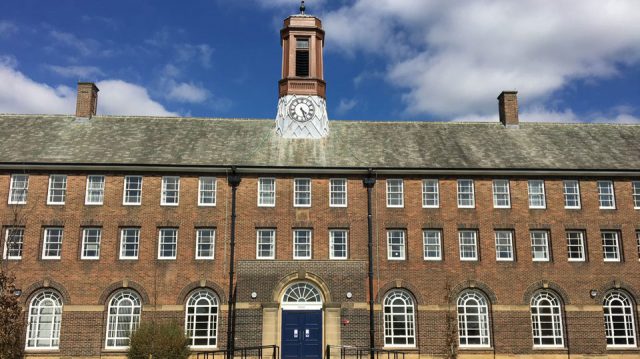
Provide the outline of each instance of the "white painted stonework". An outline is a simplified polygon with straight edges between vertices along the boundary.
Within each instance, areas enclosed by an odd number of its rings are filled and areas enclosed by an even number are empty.
[[[285,138],[308,139],[319,139],[327,136],[329,132],[328,119],[326,108],[326,100],[319,96],[295,95],[287,95],[279,99],[277,116],[276,121],[276,133]],[[308,106],[310,104],[314,107],[310,110]]]

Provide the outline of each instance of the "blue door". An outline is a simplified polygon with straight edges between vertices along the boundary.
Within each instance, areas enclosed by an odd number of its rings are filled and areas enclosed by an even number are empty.
[[[322,310],[308,310],[304,311],[294,310],[283,310],[282,315],[282,359],[289,358],[322,359]]]

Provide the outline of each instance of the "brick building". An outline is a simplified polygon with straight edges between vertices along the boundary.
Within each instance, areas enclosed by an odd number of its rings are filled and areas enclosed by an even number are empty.
[[[497,100],[501,123],[361,122],[329,121],[326,110],[322,60],[324,33],[318,18],[302,14],[286,18],[281,40],[284,55],[276,126],[267,120],[96,116],[98,89],[91,83],[79,83],[76,115],[0,115],[0,223],[2,227],[3,267],[16,273],[25,312],[25,348],[28,357],[124,357],[130,333],[142,320],[175,320],[186,327],[194,352],[226,347],[230,312],[235,313],[235,346],[279,345],[283,357],[321,357],[329,346],[369,346],[371,306],[375,347],[401,350],[423,358],[442,357],[453,351],[460,357],[576,358],[639,357],[637,319],[640,283],[640,125],[519,123],[516,92],[503,92]],[[230,278],[237,294],[230,293]]]

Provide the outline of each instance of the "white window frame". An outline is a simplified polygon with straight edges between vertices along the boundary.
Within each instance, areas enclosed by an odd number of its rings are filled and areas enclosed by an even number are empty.
[[[140,323],[142,308],[142,304],[139,295],[132,290],[128,289],[122,289],[115,293],[111,298],[108,305],[105,341],[105,349],[116,350],[125,350],[129,348],[129,345],[114,345],[119,341],[123,341],[130,343],[130,336],[138,327]],[[125,337],[118,337],[114,334],[120,332],[126,327],[126,331],[130,334]],[[124,306],[120,304],[125,300],[131,303],[131,305]],[[126,322],[122,323],[120,319],[131,319]]]
[[[490,335],[490,326],[488,301],[485,295],[477,290],[466,290],[458,296],[457,305],[458,335],[458,341],[460,348],[486,348],[490,347],[491,340]],[[472,335],[472,331],[478,331],[478,335]],[[478,343],[468,343],[471,341],[478,341]],[[470,330],[468,323],[472,323]]]
[[[81,258],[83,260],[100,260],[101,239],[102,229],[98,227],[87,227],[83,228],[82,235]],[[86,255],[87,247],[88,244],[97,244],[96,256],[90,256]],[[97,243],[88,243],[89,235],[90,231],[97,231]]]
[[[439,179],[423,179],[422,184],[422,208],[439,208]]]
[[[495,238],[496,261],[514,261],[513,230],[495,230],[494,236]],[[500,253],[508,253],[508,256],[506,257],[501,256]],[[501,248],[508,248],[508,251],[499,250]],[[508,243],[499,242],[502,240],[507,240]],[[507,237],[501,237],[505,235]]]
[[[161,201],[161,206],[179,206],[180,188],[180,176],[162,176]],[[176,187],[173,189],[169,189],[169,181],[175,181],[175,183],[171,183]],[[168,202],[168,198],[174,198],[173,202]],[[169,197],[169,194],[175,192],[175,196]]]
[[[212,206],[210,207],[216,206],[217,202],[217,177],[199,177],[198,188],[198,206]],[[213,202],[204,202],[202,198],[212,198]],[[203,187],[207,185],[211,185],[213,187],[210,189],[206,189]]]
[[[178,228],[160,228],[158,232],[158,249],[157,260],[174,260],[177,258],[178,240]],[[173,246],[173,255],[166,256],[163,252],[163,246]],[[169,240],[173,239],[172,242]],[[170,249],[172,247],[167,247]],[[173,235],[170,234],[173,233]]]
[[[5,235],[3,253],[3,259],[8,260],[21,260],[24,248],[24,227],[9,227],[5,229]],[[21,234],[17,235],[19,240],[15,241],[14,244],[19,244],[17,249],[19,255],[11,255],[11,252],[8,246],[10,242],[10,235],[11,237],[10,231],[19,231]]]
[[[260,177],[257,182],[258,190],[257,203],[258,207],[275,207],[276,203],[276,179],[272,177]],[[262,190],[262,186],[264,181],[272,181],[273,186],[272,190]],[[273,199],[273,203],[264,202],[265,198],[263,194],[272,194]]]
[[[640,209],[640,181],[633,181],[632,184],[632,196],[634,207],[634,209]]]
[[[457,204],[458,208],[475,208],[475,185],[473,179],[457,179]],[[461,190],[465,188],[464,183],[469,182],[470,184],[469,188],[471,192],[465,192]],[[470,204],[463,204],[463,201],[468,201],[466,200],[470,201]],[[463,198],[463,196],[467,196],[470,198]]]
[[[28,320],[26,330],[27,334],[25,348],[30,351],[35,350],[59,350],[63,304],[61,296],[57,293],[51,290],[44,290],[35,295],[29,304],[28,313]],[[44,337],[40,337],[40,334],[49,333]],[[42,321],[43,317],[48,317],[48,320]],[[39,345],[42,341],[46,345]]]
[[[460,261],[478,261],[479,257],[478,252],[478,230],[458,230],[459,246],[459,255]],[[473,257],[467,257],[463,256],[463,248],[468,248],[466,247],[473,246]],[[472,234],[472,238],[465,238],[468,239],[473,239],[473,243],[463,243],[464,234]]]
[[[613,181],[607,180],[601,180],[597,182],[597,186],[599,206],[600,209],[616,209],[615,193],[615,189]],[[610,193],[604,193],[601,185],[606,185],[606,189],[610,190]],[[603,202],[610,202],[604,197],[610,197],[611,205],[603,205]]]
[[[104,175],[88,175],[86,182],[85,201],[85,205],[103,205],[104,201],[104,195],[106,179]],[[92,179],[101,179],[101,186],[96,188],[91,187]],[[97,192],[100,200],[94,202],[90,201],[91,197],[90,192]]]
[[[640,230],[637,230],[636,233],[636,237],[637,253],[638,259],[640,262]]]
[[[44,260],[61,260],[61,255],[64,236],[64,231],[63,227],[46,227],[44,230],[43,238],[42,257],[40,257]],[[59,240],[58,242],[51,242],[52,237],[50,237],[51,231],[56,231],[58,230],[60,231]],[[50,245],[55,244],[59,245],[58,254],[56,255],[52,255],[48,254],[51,250]]]
[[[438,229],[423,229],[423,259],[426,261],[442,261],[442,231]],[[428,249],[431,248],[437,248],[437,256],[429,256],[428,254],[435,251]],[[429,241],[433,239],[437,241],[434,243]],[[433,234],[436,236],[429,236]]]
[[[510,185],[508,179],[495,179],[492,181],[493,199],[493,204],[494,208],[511,208],[510,193]],[[499,204],[500,201],[504,201],[504,198],[499,198],[499,196],[506,196],[506,204]],[[502,190],[506,188],[506,192],[498,192],[498,190]]]
[[[581,230],[566,230],[567,250],[567,257],[569,262],[586,262],[585,237],[585,232]],[[576,253],[580,254],[580,258],[575,258],[571,257],[571,253]],[[572,251],[572,248],[577,248],[579,251]],[[573,241],[578,241],[575,243],[571,242]]]
[[[563,181],[563,185],[564,209],[581,209],[580,186],[578,180],[565,180]],[[577,203],[576,205],[569,205],[569,196],[575,196]],[[575,193],[568,193],[568,189],[572,187],[575,189]]]
[[[388,229],[387,232],[387,259],[394,261],[401,261],[406,259],[406,248],[407,246],[406,231],[402,229]],[[402,242],[392,243],[392,239],[398,239]],[[399,253],[399,256],[394,257],[393,254],[395,253]],[[395,237],[398,233],[401,236]],[[394,249],[395,246],[398,249]]]
[[[120,235],[119,258],[121,260],[137,260],[139,256],[140,252],[140,228],[120,228]],[[134,231],[135,235],[134,238],[136,239],[135,243],[130,243],[135,245],[135,256],[129,256],[125,255],[124,247],[125,243],[124,241],[125,237],[125,231]]]
[[[260,228],[256,230],[256,259],[267,260],[274,260],[276,253],[276,228]],[[261,255],[261,245],[270,245],[270,256],[265,256]],[[270,243],[263,241],[265,239],[269,239]],[[267,234],[267,237],[263,236],[263,234]]]
[[[621,262],[622,260],[621,246],[620,233],[617,231],[610,230],[601,231],[601,235],[603,258],[604,262]],[[605,242],[607,239],[611,240],[615,240],[615,244],[608,244]],[[607,254],[615,253],[615,257],[608,257]],[[615,252],[608,251],[607,248],[614,248]],[[604,238],[608,235],[614,235],[610,238]]]
[[[193,349],[213,349],[217,348],[218,340],[219,324],[219,300],[217,295],[213,291],[203,288],[195,291],[188,297],[185,309],[185,331],[189,341],[189,347]],[[208,342],[205,345],[195,344],[196,340],[204,340]],[[206,330],[201,330],[197,323],[205,324]],[[206,332],[207,336],[197,336],[198,332]],[[204,319],[206,316],[206,321],[198,321],[198,319]]]
[[[293,197],[294,199],[293,207],[311,207],[312,201],[312,182],[310,178],[295,178],[293,187],[294,193]],[[302,186],[301,183],[306,181],[308,185],[308,190],[300,190],[298,185]],[[308,203],[302,203],[301,201],[307,198],[301,196],[304,194],[308,194]]]
[[[346,178],[332,178],[329,182],[329,194],[330,192],[329,205],[331,207],[348,207],[348,182]],[[344,198],[344,203],[336,203],[335,198],[336,200],[335,194],[343,194]],[[339,191],[333,189],[339,186],[334,186],[334,184],[341,181],[344,187],[344,191]]]
[[[216,228],[196,228],[196,251],[195,256],[196,260],[214,260],[215,258]],[[200,246],[205,244],[201,241],[206,237],[202,235],[206,231],[211,233],[211,244],[210,242],[211,248],[211,255],[202,255],[200,250]]]
[[[392,208],[404,208],[404,183],[403,179],[399,178],[391,178],[386,180],[386,199],[387,207]],[[392,201],[399,199],[399,203],[393,204]],[[391,191],[392,187],[396,187],[398,190]],[[392,198],[391,195],[395,196],[399,196],[399,198]],[[395,181],[395,185],[391,184]]]
[[[528,201],[530,209],[546,209],[545,180],[528,180]],[[531,186],[535,184],[540,184],[541,192],[533,192]],[[542,204],[533,204],[537,199],[533,196],[537,196],[541,200]]]
[[[295,229],[293,232],[293,260],[311,260],[313,256],[312,248],[312,240],[313,234],[311,229]],[[297,255],[298,250],[297,247],[299,245],[305,245],[298,240],[302,238],[297,235],[304,232],[308,232],[308,244],[309,248],[308,251],[308,255],[302,256]]]
[[[344,229],[330,229],[329,232],[329,259],[334,260],[347,260],[349,256],[348,247],[348,230]],[[338,233],[343,234],[344,242],[344,256],[335,256],[335,240]]]
[[[637,344],[636,340],[637,336],[635,322],[635,315],[636,309],[634,304],[629,295],[619,290],[614,290],[606,295],[603,301],[603,308],[605,323],[605,332],[608,349],[625,348],[636,348]],[[620,332],[620,327],[625,327],[625,336],[616,336],[616,332]],[[624,341],[626,344],[615,344],[619,340]],[[615,300],[618,304],[612,304]],[[622,326],[619,325],[622,321]]]
[[[143,180],[144,182],[143,176],[133,175],[128,175],[124,177],[123,194],[123,205],[128,206],[140,206],[142,202],[143,186]],[[138,178],[140,179],[140,185],[139,189],[134,189],[128,188],[131,179]],[[132,192],[137,191],[139,192],[139,196],[134,197],[128,196],[128,192]],[[138,200],[137,202],[127,201],[128,198],[137,198]]]
[[[25,174],[12,174],[11,176],[8,200],[8,204],[25,204],[27,203],[29,180],[29,175]],[[23,183],[25,187],[18,188],[17,185],[18,182]],[[26,179],[23,181],[19,181],[18,178],[23,177]],[[23,199],[15,199],[21,197]]]
[[[67,180],[67,175],[57,174],[53,174],[49,176],[49,181],[47,199],[47,205],[64,205],[66,200]],[[56,181],[61,179],[62,187],[58,188],[53,188],[54,182],[58,182]],[[55,196],[61,196],[63,200],[59,201],[54,201],[53,198]],[[54,195],[53,191],[61,191],[61,194],[57,195]]]
[[[533,345],[534,348],[564,348],[564,329],[562,319],[562,305],[557,295],[547,290],[541,290],[534,295],[531,300],[530,305]],[[554,333],[550,336],[543,336],[540,322],[545,317],[549,317]],[[543,344],[542,340],[549,339],[553,340],[554,344]],[[541,301],[547,301],[548,305],[540,305]]]
[[[399,289],[394,289],[385,295],[383,302],[384,348],[412,348],[416,346],[415,323],[416,310],[413,298],[405,290]],[[401,324],[404,330],[396,331],[396,326]],[[396,332],[406,333],[403,335],[395,335]]]
[[[551,260],[550,249],[550,242],[549,235],[550,235],[548,230],[530,230],[530,237],[531,251],[532,261],[537,262],[548,262]],[[537,247],[540,248],[544,248],[544,257],[536,257],[535,253],[539,253],[533,249]],[[536,240],[544,240],[544,244],[533,242]],[[542,237],[538,237],[537,235],[543,235]]]

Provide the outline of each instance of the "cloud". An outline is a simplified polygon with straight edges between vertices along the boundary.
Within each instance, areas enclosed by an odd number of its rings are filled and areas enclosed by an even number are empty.
[[[354,99],[341,99],[338,106],[335,113],[341,116],[344,115],[354,108],[358,103],[358,101]]]
[[[178,83],[172,82],[168,91],[167,96],[168,99],[180,102],[193,103],[200,103],[206,101],[209,96],[209,92],[205,89],[197,85],[190,83]]]
[[[15,68],[17,61],[0,56],[0,83],[4,84],[0,88],[0,113],[16,113],[27,114],[31,113],[44,114],[75,114],[76,90],[67,86],[59,86],[55,87],[42,83],[37,82],[29,78]],[[100,90],[99,96],[98,113],[103,114],[175,116],[178,114],[166,110],[163,105],[151,99],[146,89],[140,86],[120,80],[106,80],[96,83]]]
[[[618,76],[622,66],[636,66],[640,60],[640,2],[634,0],[618,1],[583,0],[578,7],[574,0],[560,0],[544,2],[536,0],[488,0],[484,1],[464,0],[445,2],[433,0],[357,0],[351,4],[338,7],[324,15],[324,26],[327,33],[338,34],[327,45],[329,51],[351,54],[375,54],[386,62],[386,80],[407,92],[403,96],[408,114],[434,114],[440,116],[488,115],[495,112],[495,97],[504,89],[518,89],[531,104],[543,101],[577,79],[600,79]]]
[[[7,37],[12,35],[18,32],[18,27],[12,22],[5,20],[0,20],[0,37]]]
[[[92,66],[65,66],[49,65],[45,65],[45,68],[63,77],[74,78],[81,80],[85,80],[97,77],[98,76],[103,76],[104,74],[98,67]]]
[[[553,123],[604,123],[627,124],[640,124],[640,118],[630,114],[631,108],[625,108],[615,107],[604,113],[590,113],[583,115],[577,115],[570,109],[556,110],[550,109],[540,106],[533,106],[520,113],[519,118],[520,122],[533,122],[540,123],[544,122]],[[499,118],[497,114],[489,115],[465,115],[457,117],[452,121],[456,122],[498,122]]]
[[[75,35],[71,33],[64,32],[56,30],[51,30],[49,34],[56,44],[65,47],[75,50],[79,54],[83,56],[88,56],[94,54],[98,54],[100,46],[98,41],[93,39],[82,39]]]
[[[193,60],[197,61],[205,68],[209,68],[211,65],[211,58],[213,50],[209,45],[205,44],[191,44],[185,43],[175,45],[175,49],[176,61],[181,62],[189,62]]]
[[[108,115],[169,116],[177,116],[178,114],[166,110],[163,105],[151,99],[148,92],[144,87],[126,82],[121,80],[104,80],[96,84],[100,90],[99,96],[98,113]]]

